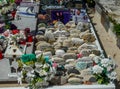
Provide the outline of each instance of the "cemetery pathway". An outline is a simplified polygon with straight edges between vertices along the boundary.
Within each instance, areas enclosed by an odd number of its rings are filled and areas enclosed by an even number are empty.
[[[100,14],[99,16],[97,12],[93,14],[91,14],[89,15],[93,17],[92,20],[93,23],[95,28],[96,28],[97,33],[99,37],[104,48],[107,55],[108,56],[109,56],[115,60],[115,62],[118,66],[116,70],[117,74],[117,80],[120,81],[120,49],[117,47],[116,42],[113,38],[113,37],[108,34],[102,24],[101,25]],[[120,84],[116,86],[119,87],[115,89],[119,89],[120,88]]]

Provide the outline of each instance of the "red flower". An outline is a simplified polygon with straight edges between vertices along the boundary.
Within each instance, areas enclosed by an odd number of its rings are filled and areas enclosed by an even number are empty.
[[[19,33],[19,30],[17,29],[13,30],[12,29],[12,33],[13,35]]]

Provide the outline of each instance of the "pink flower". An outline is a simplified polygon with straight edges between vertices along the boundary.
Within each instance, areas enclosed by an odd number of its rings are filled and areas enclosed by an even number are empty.
[[[84,56],[81,54],[77,54],[77,58],[82,58]]]
[[[57,63],[54,62],[53,65],[54,68],[57,68],[58,64],[57,66]]]

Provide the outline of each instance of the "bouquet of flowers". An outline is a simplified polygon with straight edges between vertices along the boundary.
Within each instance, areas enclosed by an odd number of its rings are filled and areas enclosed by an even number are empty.
[[[52,62],[50,60],[48,56],[43,56],[42,54],[36,58],[36,55],[34,54],[24,54],[26,55],[22,55],[21,60],[20,59],[19,63],[21,66],[23,78],[29,85],[29,88],[32,89],[37,89],[43,87],[47,87],[49,84],[50,79],[51,81],[52,76],[54,76],[54,72],[53,70],[54,70],[52,66]]]
[[[96,55],[93,59],[94,64],[92,68],[92,72],[95,76],[96,79],[99,84],[107,84],[115,80],[117,76],[116,72],[114,71],[116,67],[116,65],[112,59],[110,58],[102,58],[97,56]]]

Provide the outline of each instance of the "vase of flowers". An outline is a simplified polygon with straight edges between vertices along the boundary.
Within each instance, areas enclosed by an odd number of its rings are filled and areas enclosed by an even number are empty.
[[[116,72],[114,71],[116,67],[116,65],[112,59],[110,58],[102,58],[97,56],[93,58],[94,65],[93,66],[91,69],[92,69],[92,72],[96,79],[99,85],[100,84],[106,84],[110,83],[110,82],[115,80],[117,76]]]

